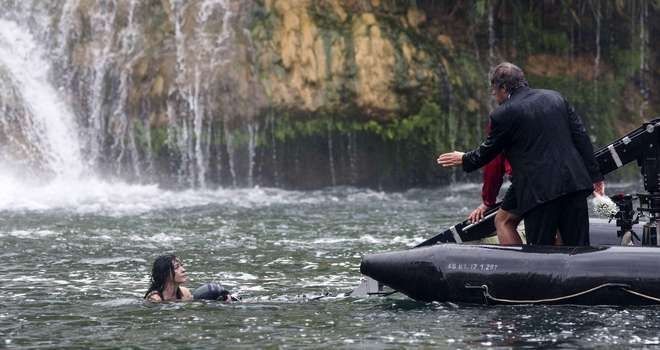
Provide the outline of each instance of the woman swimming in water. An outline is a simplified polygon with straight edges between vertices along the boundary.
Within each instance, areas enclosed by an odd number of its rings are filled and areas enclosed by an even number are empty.
[[[192,294],[188,288],[181,286],[187,282],[187,278],[186,271],[181,262],[174,254],[170,255],[164,255],[157,257],[153,264],[151,276],[151,284],[144,298],[150,301],[154,302],[178,300],[193,300]]]

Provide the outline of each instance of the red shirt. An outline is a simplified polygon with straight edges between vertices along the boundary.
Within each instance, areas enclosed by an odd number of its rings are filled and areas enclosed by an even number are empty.
[[[491,207],[495,205],[499,191],[503,182],[505,173],[511,177],[512,173],[511,165],[508,160],[503,154],[499,154],[491,161],[483,167],[483,176],[482,199],[483,202],[486,206]],[[486,132],[490,133],[490,124],[489,122]]]

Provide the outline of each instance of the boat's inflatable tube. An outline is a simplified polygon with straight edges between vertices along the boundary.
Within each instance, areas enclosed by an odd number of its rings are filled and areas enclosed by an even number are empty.
[[[193,299],[198,300],[208,300],[231,301],[238,301],[239,299],[231,294],[231,293],[222,286],[216,283],[208,283],[199,287],[193,291]]]
[[[631,305],[660,303],[660,248],[650,247],[571,247],[472,245],[445,244],[403,251],[367,255],[363,258],[360,269],[361,273],[414,299],[422,301],[443,301],[478,303],[508,303],[512,304],[543,303]]]

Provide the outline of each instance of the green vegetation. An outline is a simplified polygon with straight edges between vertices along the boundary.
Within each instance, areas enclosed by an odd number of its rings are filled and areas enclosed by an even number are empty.
[[[342,119],[335,119],[331,117],[325,117],[309,120],[294,120],[285,113],[279,118],[273,131],[276,139],[280,141],[294,140],[299,137],[321,136],[326,137],[329,132],[342,134],[347,133],[362,132],[372,134],[386,141],[413,141],[422,145],[441,146],[443,138],[447,137],[444,125],[445,117],[436,103],[432,102],[425,102],[418,113],[404,118],[397,118],[390,122],[379,122],[374,120],[366,121],[353,121]]]

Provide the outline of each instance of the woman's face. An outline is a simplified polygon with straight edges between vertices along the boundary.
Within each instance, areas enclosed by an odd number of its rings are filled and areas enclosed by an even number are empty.
[[[174,275],[174,283],[179,284],[183,284],[187,282],[187,276],[186,271],[181,261],[177,259],[173,261]]]

